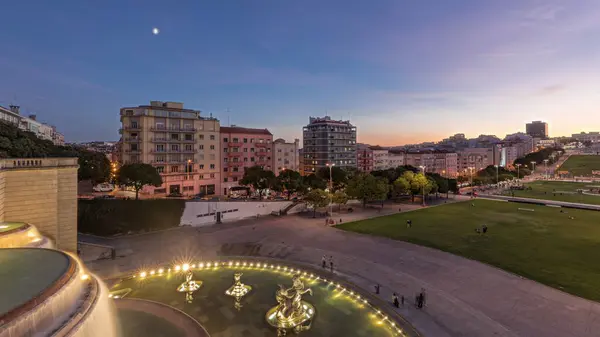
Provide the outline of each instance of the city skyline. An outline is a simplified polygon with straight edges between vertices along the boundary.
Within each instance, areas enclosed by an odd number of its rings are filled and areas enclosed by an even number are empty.
[[[389,146],[441,140],[459,132],[475,138],[480,134],[494,134],[499,137],[526,129],[524,124],[538,119],[549,123],[550,136],[566,136],[583,131],[596,131],[590,121],[600,100],[591,75],[599,70],[595,61],[600,49],[589,42],[600,30],[600,5],[591,1],[500,1],[485,3],[470,0],[457,2],[427,1],[409,4],[386,0],[374,4],[333,1],[324,4],[313,1],[294,3],[270,1],[248,4],[187,4],[176,8],[159,2],[94,4],[95,8],[71,0],[58,7],[42,2],[35,6],[12,2],[6,6],[7,12],[28,14],[6,16],[7,29],[0,34],[8,51],[0,57],[0,105],[19,104],[24,115],[37,112],[38,118],[64,131],[67,141],[118,140],[119,108],[154,100],[176,101],[219,118],[224,126],[232,124],[268,129],[277,137],[288,139],[300,138],[309,116],[324,116],[351,121],[357,128],[357,142]]]

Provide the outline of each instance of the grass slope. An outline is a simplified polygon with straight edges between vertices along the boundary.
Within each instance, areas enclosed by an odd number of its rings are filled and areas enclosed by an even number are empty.
[[[571,155],[560,167],[558,170],[561,171],[568,171],[572,174],[576,176],[592,176],[592,170],[600,170],[600,156],[596,155]]]
[[[565,213],[560,213],[560,209],[551,207],[527,205],[487,200],[476,200],[474,208],[470,202],[463,202],[338,225],[341,229],[392,238],[431,247],[484,262],[576,295],[594,300],[600,300],[600,265],[597,260],[600,249],[600,212],[580,210],[569,210]],[[486,235],[477,234],[474,229],[484,224],[490,229]],[[414,225],[407,229],[406,219],[411,219]],[[535,211],[521,211],[517,208],[535,209]],[[569,216],[576,217],[572,221]]]
[[[587,195],[578,193],[576,189],[582,189],[587,190],[599,188],[590,186],[600,186],[600,183],[579,183],[569,182],[547,181],[536,181],[525,185],[530,188],[531,186],[532,190],[517,190],[513,191],[515,197],[519,197],[539,199],[561,201],[577,203],[596,204],[600,204],[600,194],[596,195]],[[506,195],[511,195],[511,192],[506,192]]]

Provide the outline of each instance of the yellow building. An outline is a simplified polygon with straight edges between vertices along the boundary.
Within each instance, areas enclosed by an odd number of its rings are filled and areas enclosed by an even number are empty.
[[[0,159],[0,222],[24,222],[33,225],[41,234],[54,242],[57,249],[73,252],[77,251],[77,158],[28,158],[26,159]]]
[[[161,175],[163,180],[163,185],[159,187],[144,187],[143,193],[162,195],[173,193],[181,193],[185,195],[191,195],[201,193],[210,195],[220,192],[220,145],[219,136],[220,124],[216,118],[199,116],[201,111],[183,108],[183,103],[153,101],[148,105],[121,108],[120,112],[122,127],[120,131],[122,135],[122,152],[121,156],[122,164],[139,163],[145,163],[153,165]]]

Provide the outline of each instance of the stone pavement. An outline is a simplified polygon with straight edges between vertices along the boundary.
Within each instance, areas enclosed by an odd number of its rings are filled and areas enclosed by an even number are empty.
[[[127,257],[112,261],[98,261],[87,265],[102,277],[113,277],[123,272],[152,265],[161,262],[177,261],[194,258],[209,258],[220,255],[256,255],[279,258],[304,263],[319,264],[323,255],[333,256],[336,272],[368,291],[377,283],[382,284],[381,298],[389,302],[393,291],[403,295],[410,303],[421,287],[426,289],[428,302],[425,310],[418,310],[408,303],[399,311],[425,336],[464,336],[481,337],[490,336],[577,337],[600,336],[600,304],[573,296],[481,263],[436,250],[403,242],[342,231],[325,225],[323,218],[317,219],[289,216],[277,218],[264,218],[200,229],[186,228],[113,240],[118,250],[132,252]],[[390,206],[380,212],[374,211],[357,212],[342,216],[344,222],[352,220],[398,212],[398,206]],[[421,207],[401,205],[402,210],[407,211]]]

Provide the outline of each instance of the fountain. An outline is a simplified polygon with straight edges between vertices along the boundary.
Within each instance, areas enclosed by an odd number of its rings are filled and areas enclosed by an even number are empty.
[[[193,293],[199,289],[201,287],[202,283],[203,282],[199,281],[192,280],[193,276],[193,275],[192,271],[188,271],[185,277],[186,281],[180,285],[177,289],[178,292],[183,292],[187,293],[185,298],[187,303],[192,303],[193,299]]]
[[[312,294],[311,288],[305,289],[304,283],[301,279],[298,273],[292,279],[293,284],[291,288],[286,288],[280,284],[276,294],[276,298],[278,305],[267,311],[266,319],[269,324],[277,329],[278,336],[285,336],[288,330],[298,333],[301,331],[310,329],[312,319],[316,313],[313,305],[307,302],[302,300],[302,295],[306,293]]]
[[[242,306],[240,302],[241,298],[247,294],[252,288],[251,286],[243,284],[241,281],[241,276],[244,274],[240,272],[236,272],[234,275],[234,284],[229,288],[225,292],[226,295],[232,296],[235,298],[234,307],[238,310],[240,310]]]

